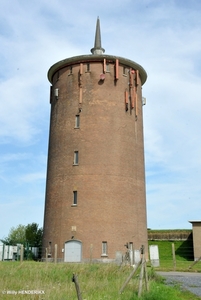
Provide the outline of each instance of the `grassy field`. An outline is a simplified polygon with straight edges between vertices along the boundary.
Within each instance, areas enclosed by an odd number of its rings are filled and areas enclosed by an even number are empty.
[[[169,271],[173,270],[180,271],[188,271],[189,266],[194,262],[193,259],[193,250],[192,241],[174,241],[175,251],[176,263],[176,267],[173,262],[172,249],[172,241],[149,241],[149,245],[158,245],[160,262],[160,266],[157,270]],[[191,272],[195,271],[196,272],[201,272],[201,262],[199,262],[199,263],[192,267]]]
[[[77,274],[83,300],[99,300],[103,299],[122,300],[132,300],[139,299],[137,296],[139,283],[139,273],[132,278],[121,295],[119,295],[119,290],[133,269],[127,266],[121,268],[112,264],[73,264],[61,263],[57,264],[51,263],[29,262],[0,262],[0,299],[46,299],[51,300],[55,299],[62,300],[66,299],[73,300],[77,300],[75,286],[72,280],[73,273]],[[162,279],[157,277],[153,269],[149,267],[150,291],[148,294],[144,293],[140,299],[144,300],[192,300],[201,299],[189,293],[180,290],[178,286],[172,288],[164,285]],[[28,295],[20,294],[19,291],[32,291],[36,290],[44,292],[44,294],[36,295]],[[9,292],[18,293],[18,294],[8,294]]]
[[[188,241],[189,240],[183,241],[170,241],[166,240],[168,241],[149,241],[149,245],[158,245],[159,251],[159,255],[161,260],[172,260],[172,243],[174,243],[175,249],[176,260],[183,261],[192,261],[194,260],[193,249],[193,244],[192,240]]]

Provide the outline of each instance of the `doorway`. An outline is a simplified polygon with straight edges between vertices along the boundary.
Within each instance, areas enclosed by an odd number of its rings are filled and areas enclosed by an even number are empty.
[[[82,254],[82,245],[81,241],[77,240],[70,240],[66,242],[65,241],[64,256],[64,262],[81,262]]]

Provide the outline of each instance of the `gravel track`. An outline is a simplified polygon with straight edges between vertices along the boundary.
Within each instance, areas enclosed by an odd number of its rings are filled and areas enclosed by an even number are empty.
[[[167,285],[175,285],[175,283],[179,283],[183,289],[189,290],[192,293],[196,295],[201,297],[201,273],[180,272],[179,272],[157,272],[157,274],[165,278],[165,281]]]

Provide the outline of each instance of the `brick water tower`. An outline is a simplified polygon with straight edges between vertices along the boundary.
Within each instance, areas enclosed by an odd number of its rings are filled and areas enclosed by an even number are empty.
[[[126,58],[104,54],[105,50],[101,47],[100,22],[98,17],[96,27],[95,42],[90,54],[67,58],[54,64],[48,71],[48,78],[51,84],[50,101],[51,109],[49,143],[44,220],[43,257],[45,256],[45,248],[48,256],[53,258],[56,248],[58,260],[68,262],[91,261],[113,261],[125,253],[127,244],[130,249],[139,249],[143,244],[147,250],[147,234],[145,180],[142,102],[142,86],[145,82],[147,77],[145,70],[137,63]]]

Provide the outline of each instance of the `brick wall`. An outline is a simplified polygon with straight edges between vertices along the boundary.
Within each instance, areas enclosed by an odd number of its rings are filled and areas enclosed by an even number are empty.
[[[100,76],[103,72],[104,65],[103,61],[99,60],[95,62],[83,61],[81,67],[80,62],[74,62],[57,70],[52,78],[51,109],[51,116],[48,161],[43,247],[48,247],[49,243],[58,245],[58,258],[63,258],[62,250],[66,241],[72,238],[82,241],[82,259],[85,260],[90,258],[101,259],[102,242],[106,241],[108,245],[108,259],[114,259],[117,251],[125,252],[124,244],[131,241],[137,250],[143,243],[147,249],[147,236],[144,157],[142,107],[141,83],[139,79],[137,90],[137,104],[131,109],[129,100],[127,112],[125,102],[125,90],[130,94],[129,83],[129,63],[125,75],[125,65],[119,65],[119,79],[115,80],[115,61],[109,61],[109,71],[104,74],[106,80],[100,80]],[[78,151],[78,165],[73,165],[74,151]],[[79,115],[80,124],[79,128],[75,128],[75,115]],[[73,205],[73,191],[77,191],[77,205]],[[54,96],[54,90],[58,88],[58,98]],[[90,63],[90,71],[87,71],[87,63]]]

